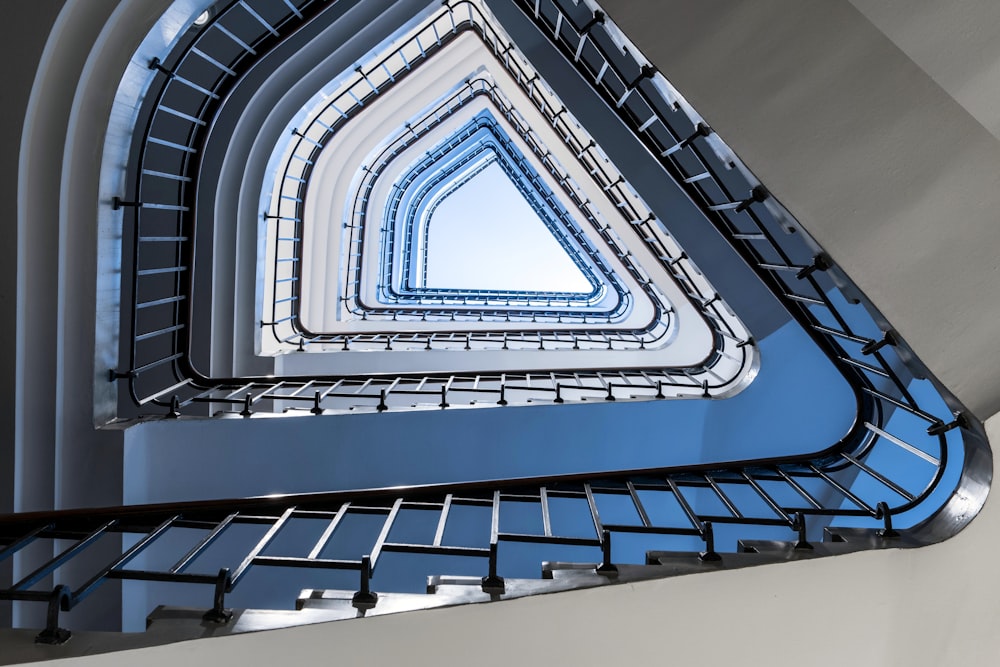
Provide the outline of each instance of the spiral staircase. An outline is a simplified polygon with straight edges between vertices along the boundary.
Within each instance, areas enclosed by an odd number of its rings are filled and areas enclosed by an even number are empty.
[[[232,607],[260,607],[259,601],[232,602],[264,568],[347,573],[327,588],[304,586],[296,604],[315,621],[627,582],[863,549],[908,547],[937,542],[961,529],[984,500],[991,467],[979,414],[988,414],[989,399],[965,387],[971,412],[937,382],[907,343],[911,329],[891,327],[843,267],[836,237],[815,239],[780,204],[773,185],[760,183],[702,117],[595,7],[549,3],[495,4],[489,6],[507,30],[532,33],[561,57],[548,60],[530,40],[517,42],[543,77],[554,83],[574,72],[604,104],[563,107],[585,126],[628,130],[636,143],[630,155],[608,138],[599,143],[616,165],[645,159],[678,184],[678,196],[700,213],[696,223],[635,215],[624,219],[645,242],[651,239],[666,267],[693,259],[699,267],[671,277],[707,321],[742,316],[750,335],[740,335],[740,322],[715,327],[713,360],[656,375],[637,360],[638,339],[600,333],[601,343],[629,359],[614,372],[558,367],[532,383],[532,374],[481,366],[478,373],[308,374],[298,369],[337,355],[308,347],[412,347],[415,355],[475,347],[494,358],[510,341],[471,327],[456,337],[440,333],[413,338],[387,325],[380,339],[354,333],[315,338],[302,327],[276,339],[291,348],[266,367],[250,353],[257,333],[233,324],[232,312],[246,312],[247,278],[226,294],[220,280],[233,266],[254,269],[253,252],[225,256],[218,212],[244,203],[224,201],[227,167],[207,205],[195,189],[175,188],[176,203],[148,193],[135,166],[98,175],[71,168],[87,161],[67,142],[64,196],[100,182],[100,229],[125,228],[124,290],[104,267],[116,238],[98,234],[98,261],[67,251],[70,240],[87,232],[72,219],[84,212],[56,213],[61,248],[27,247],[56,256],[67,313],[123,316],[120,341],[97,325],[97,379],[84,360],[70,360],[69,345],[78,345],[69,314],[56,319],[58,334],[29,351],[14,387],[55,377],[57,406],[80,403],[66,378],[91,376],[98,429],[67,430],[72,420],[38,421],[19,432],[60,442],[74,432],[97,447],[14,454],[22,469],[49,470],[47,483],[14,482],[14,512],[2,522],[13,624],[44,626],[42,641],[61,643],[69,628],[107,627],[90,609],[147,609],[156,587],[128,590],[123,581],[200,585],[204,590],[182,599],[198,613],[164,607],[152,625],[217,623],[220,632],[302,622],[270,620],[254,626],[250,611],[229,619]],[[318,441],[328,427],[364,434],[379,420],[398,419],[479,437],[472,415],[521,411],[604,410],[647,402],[673,416],[694,403],[668,394],[713,397],[703,378],[718,360],[761,357],[761,367],[790,348],[781,332],[801,330],[853,395],[848,432],[789,453],[662,454],[665,464],[614,468],[609,463],[559,472],[477,473],[484,481],[436,480],[383,490],[339,491],[238,499],[238,465],[219,465],[237,446],[224,442],[201,460],[167,444],[177,439],[260,438],[246,450],[257,453],[282,438]],[[235,74],[264,76],[242,53],[280,51],[284,34],[307,39],[312,10],[335,26],[351,13],[310,3],[267,7],[235,2],[184,33],[166,58],[136,56],[129,68],[155,91],[192,83],[177,53],[208,53],[197,37],[213,31],[242,46],[214,84],[198,83],[208,98],[236,99]],[[202,149],[201,137],[188,126],[184,142],[153,133],[162,98],[147,93],[144,108],[111,107],[124,138],[140,118],[148,123],[135,144],[107,142],[104,152],[118,150],[140,165],[149,142],[183,154]],[[230,527],[247,526],[259,533],[227,568],[187,571]],[[389,554],[441,556],[446,564],[426,584],[431,595],[414,595],[412,566],[394,566]],[[149,298],[143,281],[186,272],[204,245],[214,247],[209,268],[189,280],[174,280]],[[343,555],[325,552],[330,541],[352,521],[379,524],[369,540],[350,539]],[[538,339],[546,361],[584,337],[550,326]],[[309,549],[279,544],[292,526],[308,522],[322,529]],[[171,535],[188,530],[200,535],[170,563],[159,564],[155,544],[180,545]],[[68,295],[93,289],[73,283],[77,265],[98,274],[98,293],[76,304]],[[179,488],[155,481],[171,462],[193,480],[182,503]],[[129,50],[104,37],[83,74],[100,77],[100,58]],[[256,20],[260,37],[237,36],[226,9]],[[166,168],[142,167],[163,180],[199,179],[182,159],[171,179]],[[177,6],[161,20],[188,27],[198,8]],[[19,410],[49,411],[51,399],[25,391]],[[194,100],[199,112],[182,111],[191,126],[207,127],[211,105]],[[631,166],[624,173],[641,197],[657,197],[640,183],[649,170]],[[214,224],[186,229],[198,206],[213,206]],[[459,32],[463,2],[435,10]],[[718,406],[753,390],[737,380],[735,390],[719,389]],[[142,12],[123,4],[99,32]],[[742,294],[732,284],[749,276],[768,291]],[[790,418],[777,409],[763,419],[779,434]],[[513,52],[499,37],[480,38],[496,56]],[[730,265],[697,259],[728,246]],[[143,235],[142,218],[177,230]],[[450,527],[457,519],[484,535],[474,540]],[[100,494],[89,491],[95,474],[114,482]],[[23,157],[22,179],[27,182],[42,168]],[[59,201],[38,199],[38,217],[60,207]],[[494,317],[504,309],[488,302],[475,316]],[[378,97],[381,87],[362,66],[361,78]],[[78,106],[73,125],[101,112]],[[33,98],[35,111],[47,109],[44,86]],[[172,311],[145,321],[134,314],[157,309]],[[707,228],[725,243],[699,244]],[[170,340],[149,355],[141,343]],[[78,104],[97,93],[81,83]],[[23,299],[41,286],[19,282]],[[34,124],[27,134],[42,142],[42,125]],[[76,408],[76,424],[96,420]],[[143,256],[142,243],[156,244],[157,250]],[[593,123],[598,112],[618,122]],[[110,470],[86,468],[115,460]],[[234,247],[257,241],[236,237]],[[432,530],[418,537],[429,516]]]

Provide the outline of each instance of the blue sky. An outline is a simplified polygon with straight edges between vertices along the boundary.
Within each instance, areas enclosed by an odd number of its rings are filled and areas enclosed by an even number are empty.
[[[434,210],[429,222],[427,270],[427,287],[589,293],[592,289],[586,278],[501,168],[495,161],[446,197]]]

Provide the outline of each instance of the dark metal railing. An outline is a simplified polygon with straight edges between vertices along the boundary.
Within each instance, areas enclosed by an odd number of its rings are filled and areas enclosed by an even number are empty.
[[[267,217],[275,224],[271,290],[272,318],[264,324],[284,349],[306,349],[312,344],[335,349],[467,349],[504,351],[510,349],[653,349],[672,332],[670,303],[632,260],[626,244],[560,168],[508,99],[493,84],[477,77],[427,114],[422,121],[409,123],[372,164],[365,165],[365,186],[359,187],[344,258],[349,275],[341,299],[351,312],[366,320],[393,320],[394,329],[384,332],[326,334],[307,329],[302,323],[301,261],[304,209],[311,172],[331,139],[377,96],[397,85],[413,67],[416,56],[405,57],[407,47],[418,43],[420,60],[429,58],[463,30],[476,32],[496,59],[522,87],[524,92],[581,162],[597,186],[611,198],[619,212],[634,226],[656,219],[556,99],[502,39],[477,8],[470,8],[468,19],[455,20],[455,12],[465,7],[460,3],[440,11],[420,30],[380,60],[360,66],[353,77],[339,84],[340,94],[331,97],[306,125],[294,130]],[[536,323],[603,323],[600,315],[579,314],[567,309],[542,311],[510,309],[509,298],[502,310],[490,310],[490,295],[456,296],[437,311],[426,298],[416,307],[381,307],[364,303],[360,296],[364,250],[364,208],[371,186],[380,173],[380,159],[390,159],[476,96],[487,96],[552,172],[556,181],[655,305],[654,317],[641,328],[613,327],[615,314],[607,315],[607,327],[546,330]],[[747,340],[733,329],[725,306],[661,226],[647,226],[641,240],[698,307],[716,332],[717,352],[699,368],[680,369],[656,368],[656,378],[644,381],[649,395],[661,395],[660,387],[687,387],[703,394],[731,384],[726,379],[748,367],[743,363],[726,368],[715,364],[742,356],[740,345]],[[400,328],[399,321],[445,321],[449,330],[442,332]],[[504,321],[503,329],[462,331],[462,322]],[[561,400],[559,383],[549,385],[549,397]],[[580,384],[590,377],[600,379],[602,374],[574,373]],[[522,332],[514,323],[531,320],[532,329]],[[279,261],[291,262],[291,273],[279,271]],[[629,297],[614,312],[625,313],[632,302]],[[292,239],[296,242],[281,244],[277,239]]]
[[[0,561],[38,542],[69,544],[0,594],[0,599],[48,603],[49,626],[39,638],[58,643],[68,635],[58,624],[59,612],[73,610],[109,580],[156,581],[204,587],[207,620],[227,621],[226,596],[238,588],[252,568],[353,571],[357,579],[354,605],[363,610],[378,604],[372,582],[386,553],[437,555],[444,558],[439,567],[448,568],[452,558],[480,560],[483,591],[500,596],[505,592],[504,574],[521,560],[551,560],[551,546],[587,547],[577,557],[598,560],[598,571],[609,575],[619,563],[636,559],[613,546],[614,536],[639,535],[677,537],[674,549],[712,562],[733,549],[731,525],[743,539],[760,535],[801,542],[814,539],[831,518],[864,518],[882,529],[887,540],[899,534],[891,518],[915,507],[937,485],[953,451],[961,455],[961,442],[948,443],[944,432],[905,442],[866,424],[869,435],[853,453],[835,452],[819,460],[806,457],[758,464],[671,470],[634,470],[602,475],[568,475],[543,478],[242,499],[9,515],[0,522]],[[90,572],[78,586],[43,589],[40,584],[105,537],[121,534],[132,538],[115,541],[121,548],[90,563]],[[891,481],[892,471],[875,469],[871,463],[886,448],[930,464],[923,475],[902,483]],[[240,525],[256,527],[256,538],[229,547],[221,570],[205,571],[206,553]],[[312,538],[276,549],[279,537],[297,521],[313,524]],[[343,529],[357,517],[367,517],[373,528],[366,539]],[[869,475],[878,485],[859,490],[857,476]],[[533,546],[528,554],[506,551],[513,542]],[[160,548],[158,558],[143,562],[143,555]],[[479,517],[471,530],[466,507]],[[417,569],[412,574],[413,584],[420,585],[422,573]],[[937,421],[928,430],[942,430]]]
[[[413,396],[434,397],[465,392],[487,405],[518,400],[626,399],[678,395],[719,395],[734,391],[754,362],[747,334],[654,217],[639,208],[641,202],[620,177],[615,177],[598,147],[576,140],[588,169],[675,277],[715,333],[715,351],[698,364],[688,368],[628,368],[612,372],[560,369],[553,373],[484,370],[472,375],[334,375],[303,377],[208,377],[193,366],[192,316],[195,309],[194,270],[199,258],[194,250],[197,222],[194,212],[194,190],[205,133],[237,73],[277,44],[278,37],[255,19],[240,24],[256,36],[234,40],[226,20],[247,16],[247,3],[235,3],[220,11],[183,50],[169,69],[157,61],[154,65],[163,72],[162,87],[154,100],[138,161],[135,202],[115,201],[115,205],[134,209],[132,309],[128,369],[111,371],[110,378],[126,380],[132,400],[142,411],[158,405],[169,417],[187,413],[284,411],[298,407],[313,414],[327,410],[404,408],[413,404]],[[329,349],[602,349],[646,349],[650,332],[603,334],[597,329],[536,330],[521,336],[507,329],[427,334],[399,327],[391,332],[350,334],[323,341]],[[448,22],[452,31],[477,30],[494,54],[510,67],[521,61],[476,7],[461,3],[440,11],[438,18]],[[548,91],[526,75],[526,65],[517,66],[530,98],[550,115],[563,137],[577,136]],[[280,15],[273,25],[283,36],[323,9],[317,2],[303,3],[295,13],[260,0],[259,16]],[[215,81],[180,100],[172,93],[179,88],[190,94],[189,59],[203,69],[203,52],[224,65]],[[360,104],[377,94],[378,64],[358,73],[357,92],[350,91]],[[296,348],[305,349],[310,340],[301,331],[282,338]],[[267,326],[282,326],[296,319],[292,313],[280,314]],[[281,301],[291,308],[298,302],[295,286]],[[603,230],[611,247],[624,247],[613,231]],[[216,45],[219,40],[234,52],[224,58]],[[300,230],[293,230],[278,237],[300,239]],[[434,46],[421,47],[422,59],[433,53]],[[468,9],[468,16],[457,20],[454,12]],[[164,181],[171,183],[170,200],[163,190]],[[294,274],[279,278],[295,285]],[[445,397],[436,405],[451,405]],[[287,200],[302,199],[289,193]]]
[[[659,75],[637,57],[633,46],[625,56],[620,37],[605,17],[582,4],[549,0],[518,0],[518,4],[639,137],[847,379],[855,393],[857,414],[851,433],[836,443],[816,443],[811,454],[745,462],[427,486],[13,515],[0,518],[0,561],[22,553],[33,543],[58,543],[31,573],[0,592],[0,599],[47,602],[50,622],[40,639],[60,641],[59,612],[73,609],[111,580],[160,581],[201,585],[211,621],[227,620],[227,596],[240,590],[253,568],[349,570],[357,579],[353,603],[361,610],[378,604],[377,584],[388,553],[435,555],[454,563],[467,558],[478,562],[479,584],[484,592],[502,596],[516,553],[511,544],[529,545],[528,562],[548,561],[557,545],[584,548],[597,573],[610,575],[618,563],[635,559],[622,546],[630,534],[671,538],[679,558],[689,550],[708,562],[735,548],[735,539],[765,536],[807,545],[828,525],[860,525],[880,529],[879,539],[891,544],[914,544],[942,539],[963,528],[983,501],[981,491],[965,491],[988,483],[990,456],[980,425],[943,389],[927,390],[927,370],[836,266],[805,237],[805,233]],[[322,392],[335,393],[355,380],[246,380],[200,386],[201,379],[181,381],[195,393],[184,401],[232,402],[251,414],[259,400],[314,401],[313,409],[322,412]],[[81,585],[51,587],[49,580],[105,536],[128,534],[111,558],[97,559]],[[230,549],[221,570],[198,569],[207,551],[240,524],[258,526],[258,536],[242,547]],[[302,549],[278,548],[280,538],[296,520],[314,522],[321,527]],[[346,534],[342,526],[360,515],[376,522],[369,539],[347,539],[332,556],[328,547]],[[456,389],[450,380],[420,381],[416,391],[437,392],[443,405]],[[175,551],[162,567],[143,557],[163,543]],[[180,529],[197,531],[197,541],[178,550],[171,537]],[[411,391],[408,381],[394,379],[390,393],[372,381],[383,405],[392,391]],[[143,400],[158,402],[174,391],[170,387]],[[530,526],[521,519],[526,508],[536,518]],[[500,400],[513,388],[501,379]],[[556,395],[567,390],[553,374]],[[649,221],[635,226],[652,230],[660,223]],[[173,398],[171,410],[179,413],[182,400]],[[468,509],[477,517],[470,523],[461,515]],[[455,533],[455,522],[474,527]],[[962,512],[949,513],[958,497]],[[615,398],[610,382],[602,390]]]

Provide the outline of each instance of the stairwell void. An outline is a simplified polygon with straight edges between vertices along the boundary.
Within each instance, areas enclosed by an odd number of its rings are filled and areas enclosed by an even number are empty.
[[[71,611],[110,580],[169,583],[171,591],[150,586],[142,595],[179,604],[210,591],[209,618],[224,624],[230,607],[278,607],[306,588],[338,608],[378,614],[379,594],[420,592],[427,584],[464,586],[480,600],[742,563],[727,554],[763,539],[784,541],[801,555],[826,535],[853,536],[858,547],[917,546],[960,530],[984,498],[989,452],[978,425],[929,376],[901,339],[795,220],[595,4],[558,1],[399,3],[375,17],[366,3],[248,0],[215,5],[200,25],[201,6],[165,52],[132,71],[144,78],[126,189],[112,195],[100,215],[125,248],[120,364],[103,372],[121,389],[121,414],[144,423],[212,426],[212,416],[280,434],[298,420],[387,419],[411,410],[414,424],[459,425],[463,406],[503,415],[599,414],[617,424],[643,415],[647,437],[640,449],[626,424],[600,450],[589,448],[560,470],[532,457],[530,429],[506,446],[507,464],[386,489],[319,489],[310,494],[7,517],[0,525],[4,557],[35,541],[73,543],[1,591],[0,597]],[[435,228],[450,199],[489,170],[507,180],[582,280],[570,289],[549,284],[488,286],[431,279]],[[97,542],[111,539],[123,547],[81,584],[58,585],[62,565]],[[555,585],[524,584],[544,561]],[[61,639],[57,612],[42,639]],[[572,425],[546,432],[571,442]]]

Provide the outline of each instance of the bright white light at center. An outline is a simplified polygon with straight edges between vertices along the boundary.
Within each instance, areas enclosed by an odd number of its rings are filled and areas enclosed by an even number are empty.
[[[498,164],[492,163],[442,200],[434,210],[428,224],[426,287],[513,291],[589,293],[593,288],[572,259]]]

